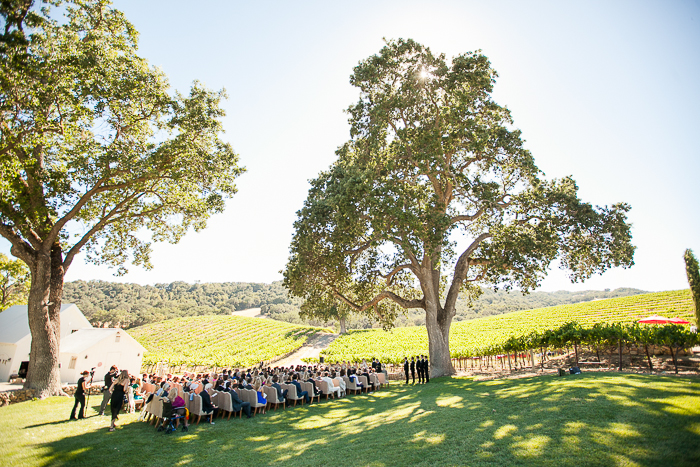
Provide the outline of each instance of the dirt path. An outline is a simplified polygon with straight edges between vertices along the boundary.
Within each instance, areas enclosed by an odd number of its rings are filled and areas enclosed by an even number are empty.
[[[232,311],[231,315],[238,316],[252,317],[259,318],[263,318],[267,319],[267,317],[261,314],[261,309],[259,308],[253,308],[249,309],[239,311],[233,312]]]
[[[281,366],[302,365],[306,364],[300,359],[305,358],[318,358],[321,351],[326,348],[339,336],[338,334],[324,333],[319,333],[308,340],[302,347],[292,354],[280,360],[273,363],[272,366]]]

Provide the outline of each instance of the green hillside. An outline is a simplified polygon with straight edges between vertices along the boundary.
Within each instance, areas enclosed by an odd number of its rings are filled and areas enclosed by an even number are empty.
[[[542,331],[555,328],[569,321],[575,321],[587,328],[597,322],[620,323],[632,323],[643,317],[655,314],[668,317],[677,316],[695,322],[690,290],[679,290],[609,299],[583,303],[519,311],[500,315],[453,323],[450,336],[450,349],[453,357],[462,357],[485,353],[485,349],[503,343],[508,337],[527,335],[533,330]],[[428,341],[426,327],[412,327],[396,328],[388,332],[381,330],[352,331],[336,340],[321,355],[329,361],[357,360],[376,357],[387,363],[398,363],[406,356],[428,353]]]
[[[309,326],[300,326],[273,320],[235,316],[218,316],[211,315],[171,319],[142,326],[129,330],[130,334],[148,350],[143,363],[147,365],[166,360],[171,366],[196,364],[221,367],[250,366],[296,350],[303,345],[310,336],[328,330]]]
[[[63,303],[75,303],[94,326],[108,325],[121,327],[126,329],[180,317],[211,315],[228,315],[232,312],[250,308],[259,308],[266,317],[295,324],[316,326],[325,324],[317,321],[302,320],[299,315],[302,299],[290,297],[280,281],[269,284],[259,283],[196,283],[174,282],[167,284],[144,285],[102,281],[82,281],[65,282],[63,292]],[[482,288],[480,297],[471,303],[464,297],[458,299],[455,321],[462,321],[514,311],[647,293],[641,290],[628,288],[599,291],[578,291],[534,292],[524,295],[519,292]],[[397,318],[395,326],[421,326],[425,324],[424,310],[408,310]],[[376,323],[364,316],[348,318],[346,325],[350,329],[369,329]]]

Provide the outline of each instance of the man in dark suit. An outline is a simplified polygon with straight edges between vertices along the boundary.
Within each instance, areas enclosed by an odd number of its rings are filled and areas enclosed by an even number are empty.
[[[316,381],[314,378],[314,373],[312,372],[309,373],[309,378],[305,381],[312,384],[314,392],[314,396],[316,396],[320,395],[320,391],[316,385],[315,383]]]
[[[430,373],[429,362],[427,356],[423,355],[423,363],[425,382],[429,383],[430,378],[429,371]]]
[[[227,389],[224,385],[216,386],[216,390],[220,392],[228,392],[231,396],[233,413],[238,413],[241,409],[245,415],[249,418],[251,418],[251,406],[249,402],[245,402],[241,400],[238,394],[235,390],[231,389]]]
[[[307,404],[310,403],[310,397],[307,391],[302,390],[300,383],[298,381],[298,374],[295,373],[292,377],[292,380],[290,384],[294,385],[296,387],[297,393],[297,397],[304,397]]]
[[[210,422],[213,426],[214,420],[218,412],[218,407],[213,404],[209,395],[207,392],[207,386],[211,387],[205,378],[202,383],[204,384],[205,389],[201,391],[199,395],[202,399],[202,403],[201,407],[203,413],[207,415],[211,414]]]
[[[277,391],[279,402],[283,402],[287,399],[286,398],[288,392],[285,388],[284,391],[278,383],[279,379],[277,375],[275,375],[274,377],[273,375],[273,382],[271,386],[275,388]]]
[[[106,375],[105,373],[103,392],[103,400],[101,404],[100,410],[98,415],[104,415],[105,408],[110,402],[112,393],[110,389],[112,384],[113,380],[117,373],[117,368],[114,364],[110,369],[110,370]]]
[[[417,359],[416,364],[416,370],[418,374],[419,385],[420,383],[421,385],[424,381],[423,372],[423,365],[422,361],[421,356],[417,356],[416,359]]]
[[[406,378],[405,384],[409,384],[409,363],[407,357],[404,357],[404,368],[405,380]]]
[[[410,368],[412,379],[413,384],[415,384],[416,372],[416,366],[415,357],[411,357]]]

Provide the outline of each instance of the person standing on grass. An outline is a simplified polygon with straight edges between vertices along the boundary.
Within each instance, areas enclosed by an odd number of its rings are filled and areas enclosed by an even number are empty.
[[[416,370],[418,374],[419,385],[420,384],[424,383],[424,378],[422,356],[417,356],[416,359],[417,359],[416,364]]]
[[[412,356],[411,359],[410,365],[410,369],[412,377],[412,381],[415,386],[416,370],[416,366],[415,357]]]
[[[423,358],[424,378],[426,383],[429,383],[430,378],[429,373],[429,362],[427,356],[424,355]]]
[[[405,384],[408,385],[409,383],[409,365],[408,358],[406,357],[404,357],[404,365],[403,365],[405,377]]]
[[[85,411],[85,391],[91,386],[85,381],[89,372],[86,370],[81,373],[82,376],[78,379],[76,390],[74,394],[75,399],[75,403],[70,416],[69,420],[76,420],[76,409],[80,403],[80,411],[78,414],[77,419],[83,419]]]
[[[130,381],[128,371],[123,369],[121,373],[113,382],[110,388],[111,398],[110,400],[111,412],[112,417],[109,431],[111,432],[115,431],[115,423],[118,418],[119,413],[123,405],[127,387]]]
[[[113,383],[113,379],[117,373],[117,368],[114,364],[106,375],[105,373],[103,392],[103,399],[101,405],[100,410],[98,415],[102,416],[111,398],[111,394],[110,389]]]

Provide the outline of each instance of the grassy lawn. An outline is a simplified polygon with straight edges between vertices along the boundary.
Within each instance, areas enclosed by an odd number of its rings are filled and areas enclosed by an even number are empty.
[[[551,376],[477,382],[468,379],[442,378],[423,386],[408,387],[394,383],[389,389],[314,405],[270,412],[252,419],[218,420],[214,426],[203,423],[187,432],[164,435],[132,415],[121,415],[121,425],[115,433],[107,433],[108,418],[95,416],[101,398],[91,397],[88,420],[66,422],[74,399],[60,398],[17,404],[0,409],[0,463],[4,466],[90,465],[104,467],[117,464],[130,466],[223,465],[337,466],[450,465],[500,466],[625,465],[700,466],[700,379],[605,373],[560,377]]]

